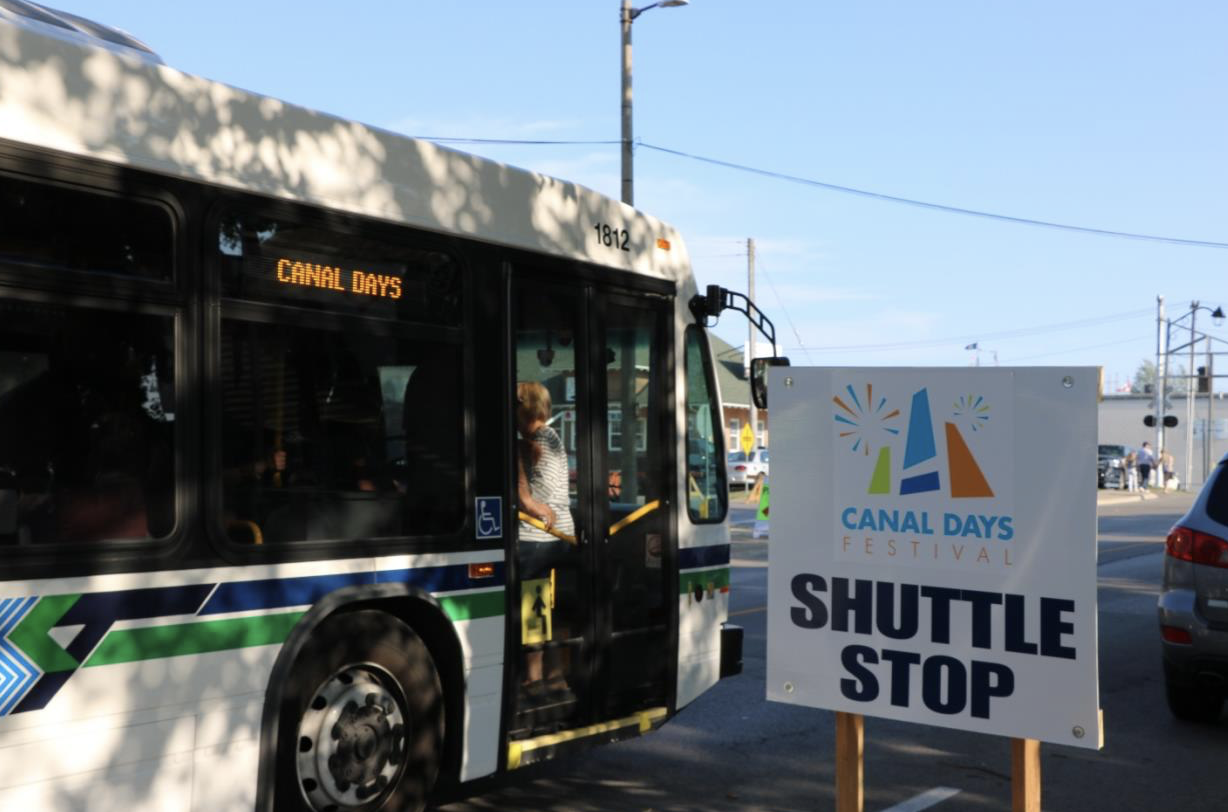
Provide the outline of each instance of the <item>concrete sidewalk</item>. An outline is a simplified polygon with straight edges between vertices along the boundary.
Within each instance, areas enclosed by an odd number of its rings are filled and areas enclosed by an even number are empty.
[[[1181,491],[1162,491],[1154,488],[1147,491],[1137,491],[1133,492],[1118,490],[1103,489],[1097,491],[1097,504],[1100,506],[1136,502],[1158,499],[1163,496],[1181,494]]]

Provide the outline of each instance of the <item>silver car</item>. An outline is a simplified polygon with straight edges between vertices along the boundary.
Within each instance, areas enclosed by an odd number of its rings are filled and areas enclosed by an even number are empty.
[[[1198,721],[1216,721],[1228,692],[1228,473],[1228,456],[1224,457],[1209,478],[1192,507],[1170,532],[1167,539],[1163,586],[1158,605],[1167,700],[1172,713],[1179,718]]]

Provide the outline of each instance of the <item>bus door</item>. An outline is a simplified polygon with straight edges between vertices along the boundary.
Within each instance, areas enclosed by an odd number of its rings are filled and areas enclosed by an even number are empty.
[[[604,405],[599,415],[606,423],[594,438],[600,492],[595,501],[600,507],[595,549],[598,635],[602,657],[594,674],[600,698],[599,716],[603,719],[619,718],[638,711],[667,706],[672,668],[670,577],[674,565],[669,533],[673,526],[670,496],[674,473],[670,452],[675,429],[671,419],[673,396],[665,349],[668,311],[663,300],[605,296],[595,322],[601,331],[597,359],[603,367],[593,390]]]
[[[560,285],[519,278],[513,289],[514,382],[511,397],[516,412],[514,493],[518,510],[515,547],[519,612],[515,704],[510,733],[519,737],[576,728],[668,704],[671,665],[669,573],[674,565],[668,535],[672,526],[668,483],[672,481],[672,396],[665,352],[668,317],[665,300],[610,296],[585,285]]]

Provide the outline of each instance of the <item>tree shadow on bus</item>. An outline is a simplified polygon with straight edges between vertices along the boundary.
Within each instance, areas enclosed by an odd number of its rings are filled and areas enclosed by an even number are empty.
[[[667,276],[686,262],[685,250],[669,243],[678,238],[656,221],[573,184],[306,109],[225,86],[123,55],[39,39],[36,48],[29,33],[13,31],[0,44],[0,50],[21,76],[5,76],[1,99],[9,96],[26,115],[6,123],[6,137],[37,142],[51,138],[62,151],[122,161],[134,167],[185,176],[224,187],[231,186],[356,214],[582,259],[596,256],[615,265],[656,266]],[[601,241],[603,223],[626,235],[615,246]]]

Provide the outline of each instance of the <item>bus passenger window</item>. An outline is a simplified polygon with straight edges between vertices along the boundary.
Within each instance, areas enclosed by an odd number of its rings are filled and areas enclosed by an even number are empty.
[[[174,378],[172,318],[0,300],[0,544],[41,544],[158,537],[167,535],[174,526]]]
[[[167,279],[173,266],[173,233],[169,212],[159,206],[127,197],[115,197],[11,177],[0,178],[0,266],[14,264],[30,268],[110,274],[153,280]]]
[[[240,544],[399,537],[448,533],[459,530],[464,518],[462,374],[459,345],[411,340],[354,331],[336,331],[225,320],[223,326],[220,365],[224,510],[223,523],[230,540]]]
[[[721,439],[719,408],[716,402],[709,351],[705,336],[699,327],[689,326],[685,335],[686,415],[686,498],[689,518],[695,523],[722,522],[726,514],[728,496],[725,460]]]

